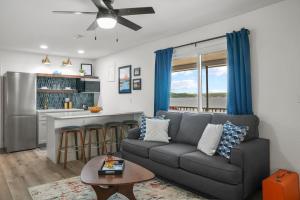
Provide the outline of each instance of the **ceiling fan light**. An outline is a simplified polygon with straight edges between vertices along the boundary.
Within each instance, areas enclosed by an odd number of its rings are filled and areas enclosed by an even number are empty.
[[[100,28],[105,29],[111,29],[115,27],[116,26],[117,20],[115,18],[111,17],[101,17],[97,19],[97,23]]]

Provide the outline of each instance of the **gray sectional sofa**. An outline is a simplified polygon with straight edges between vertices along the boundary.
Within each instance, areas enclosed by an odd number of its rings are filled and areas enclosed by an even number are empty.
[[[234,116],[223,114],[193,113],[187,113],[159,111],[156,115],[163,115],[170,120],[169,131],[168,131],[171,141],[169,144],[158,142],[149,142],[138,140],[139,134],[139,129],[130,129],[128,137],[122,143],[121,153],[123,158],[139,164],[152,171],[157,175],[193,189],[202,193],[205,193],[220,199],[229,200],[239,200],[244,199],[257,190],[261,185],[262,180],[269,175],[269,140],[259,138],[258,125],[260,120],[254,115],[246,115]],[[228,120],[237,125],[245,125],[250,127],[248,134],[244,142],[233,149],[229,160],[218,155],[213,156],[209,156],[197,150],[197,144],[205,128],[208,123],[219,124],[223,124]]]

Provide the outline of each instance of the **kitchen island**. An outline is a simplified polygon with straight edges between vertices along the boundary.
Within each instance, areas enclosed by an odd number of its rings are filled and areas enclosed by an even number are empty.
[[[47,114],[47,157],[56,164],[57,151],[59,143],[60,133],[59,131],[61,127],[72,126],[82,126],[90,124],[104,124],[108,122],[114,121],[121,122],[125,120],[139,120],[140,116],[142,113],[141,111],[129,112],[123,112],[115,113],[104,111],[97,113],[92,113],[89,111],[82,111],[78,112],[65,112],[52,114],[52,113]],[[68,161],[76,160],[75,152],[71,148],[68,153]],[[70,144],[69,145],[73,145],[74,141],[71,137],[69,140]],[[92,156],[95,155],[97,151],[94,149],[92,152]]]
[[[51,114],[67,112],[81,112],[85,110],[81,109],[39,109],[41,110],[37,110],[37,123],[38,141],[38,146],[41,147],[45,147],[47,143],[47,115],[51,113]]]

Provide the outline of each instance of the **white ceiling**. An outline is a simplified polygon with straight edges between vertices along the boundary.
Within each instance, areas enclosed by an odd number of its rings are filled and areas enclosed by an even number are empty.
[[[279,1],[281,0],[115,0],[114,7],[117,8],[152,6],[156,11],[156,15],[143,15],[126,17],[144,28],[136,32],[119,25],[114,30],[97,30],[98,41],[93,40],[95,32],[88,32],[84,30],[92,23],[95,17],[88,15],[70,15],[52,14],[51,10],[65,10],[96,11],[96,9],[90,0],[0,0],[0,48],[14,50],[39,53],[46,53],[56,55],[91,58],[95,58],[103,56],[150,41],[186,31],[211,23],[241,14]],[[39,48],[40,44],[48,44],[49,50],[43,50]],[[77,55],[77,49],[83,49],[86,53],[83,55]],[[85,36],[80,39],[73,39],[78,34]],[[119,36],[119,43],[115,42],[117,31]]]

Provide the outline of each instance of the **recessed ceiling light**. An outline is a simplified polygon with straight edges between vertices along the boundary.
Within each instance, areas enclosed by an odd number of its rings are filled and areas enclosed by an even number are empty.
[[[74,12],[74,14],[79,15],[83,14],[82,13],[82,12],[77,11],[79,12]]]
[[[48,49],[48,46],[43,44],[44,45],[40,45],[40,48],[43,49]]]
[[[84,54],[86,52],[83,50],[78,50],[78,52],[77,50],[78,54]]]

